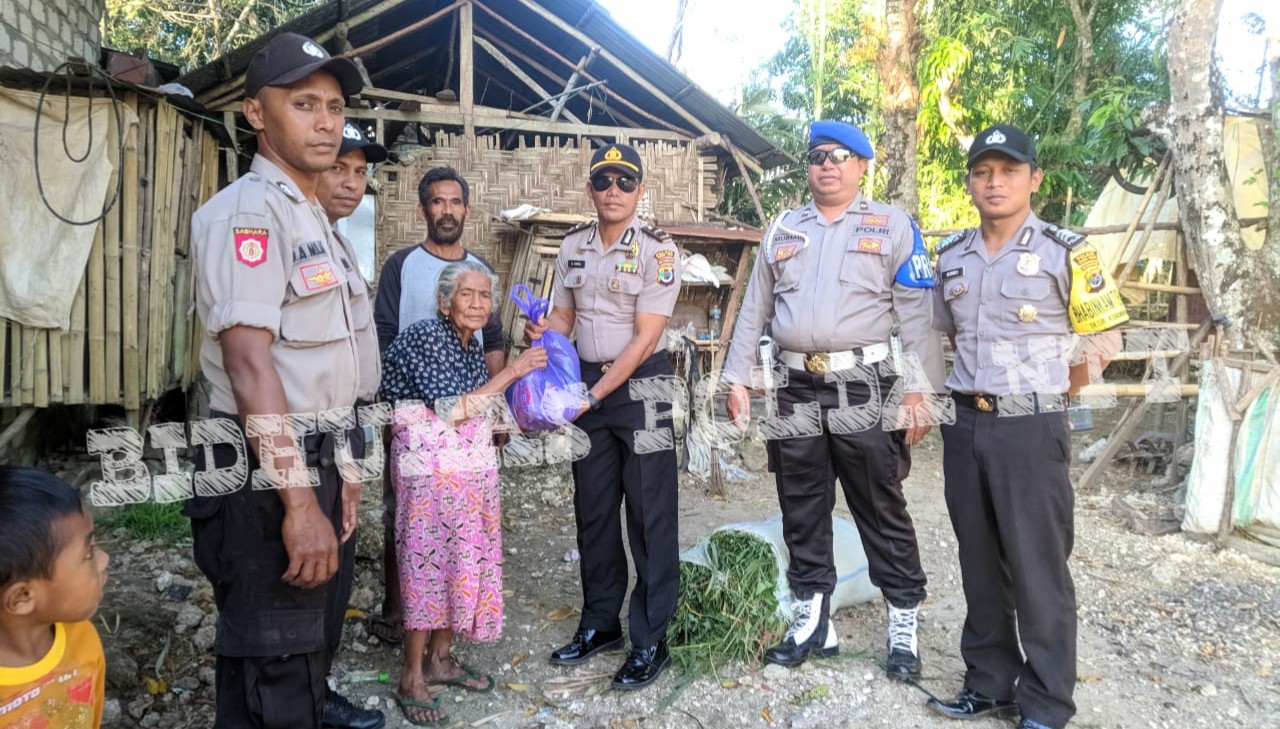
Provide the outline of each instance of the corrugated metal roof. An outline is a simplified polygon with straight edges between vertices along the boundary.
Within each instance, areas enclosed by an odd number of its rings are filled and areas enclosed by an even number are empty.
[[[595,0],[532,0],[620,60],[709,129],[728,138],[740,150],[768,168],[792,162],[787,154],[620,26]],[[575,62],[588,51],[581,42],[515,0],[489,0],[484,3],[511,24],[538,39],[535,45],[479,7],[472,11],[477,35],[496,40],[519,53],[508,53],[514,63],[551,93],[559,93],[570,70],[560,58]],[[443,21],[406,35],[392,44],[360,57],[377,86],[415,93],[432,93],[444,87],[457,88],[451,23]],[[621,97],[654,116],[695,136],[703,132],[608,62],[598,58],[587,70]],[[406,0],[349,31],[349,41],[355,48],[375,41],[451,5],[450,0]],[[522,110],[535,96],[507,70],[479,50],[475,54],[477,70],[493,82],[492,86],[476,79],[477,103]],[[260,37],[179,79],[205,101],[212,100],[205,95],[239,76],[270,36]],[[315,37],[332,30],[342,18],[351,18],[385,4],[385,0],[358,0],[342,3],[335,0],[312,10],[278,29]],[[633,122],[624,125],[658,129],[658,125],[597,92],[594,99],[573,98],[566,108],[577,115],[601,114]],[[455,67],[447,79],[444,74],[451,66]]]

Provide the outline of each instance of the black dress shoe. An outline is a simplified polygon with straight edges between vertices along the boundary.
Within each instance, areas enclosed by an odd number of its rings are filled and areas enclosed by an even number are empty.
[[[550,657],[550,663],[558,665],[574,665],[582,663],[598,652],[609,651],[620,649],[624,643],[622,631],[600,631],[592,629],[578,629],[570,642],[553,652]]]
[[[762,659],[767,663],[791,667],[802,665],[810,656],[829,657],[839,654],[838,638],[829,614],[829,595],[816,594],[805,598],[798,597],[793,605],[793,621],[782,642],[766,651]]]
[[[1017,726],[1017,729],[1052,729],[1051,727],[1029,719],[1023,718]]]
[[[641,649],[633,648],[622,666],[615,675],[612,684],[615,689],[627,690],[641,689],[653,683],[670,664],[671,660],[665,641],[661,641],[654,646]]]
[[[325,729],[382,729],[386,723],[385,716],[381,711],[358,708],[347,699],[334,691],[327,690],[322,712],[322,722],[321,726]]]
[[[925,705],[932,710],[947,717],[958,719],[973,719],[990,716],[1008,719],[1018,717],[1018,704],[1014,701],[1004,701],[992,699],[966,687],[951,702],[931,697]]]
[[[918,680],[922,674],[922,663],[919,656],[900,648],[893,648],[889,653],[886,668],[888,678],[893,680],[908,681]]]

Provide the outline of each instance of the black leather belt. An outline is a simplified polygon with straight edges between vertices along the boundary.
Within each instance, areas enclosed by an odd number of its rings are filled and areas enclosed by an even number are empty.
[[[957,404],[986,413],[999,413],[999,402],[1001,397],[1011,397],[1011,395],[1002,396],[982,393],[974,394],[954,392],[950,394]],[[1055,412],[1066,408],[1065,394],[1059,393],[1051,393],[1043,396],[1045,398],[1055,398],[1061,403],[1059,407],[1054,407]],[[1044,412],[1041,406],[1042,398],[1041,394],[1032,394],[1035,404],[1035,412]],[[1020,415],[1029,414],[1025,412],[1009,413],[1010,414]]]

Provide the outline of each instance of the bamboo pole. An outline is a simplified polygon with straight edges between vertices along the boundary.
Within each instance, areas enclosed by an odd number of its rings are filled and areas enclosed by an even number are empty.
[[[1122,288],[1161,293],[1165,293],[1181,295],[1197,295],[1202,293],[1201,288],[1175,285],[1157,284],[1125,280],[1121,285]]]
[[[0,405],[7,403],[6,393],[8,390],[8,382],[6,378],[11,370],[8,368],[7,349],[8,332],[10,327],[9,320],[0,316]]]
[[[474,85],[475,81],[474,54],[474,38],[473,5],[468,1],[459,9],[459,99],[465,135],[468,139],[475,140],[475,121],[474,117],[475,105]]]
[[[1156,171],[1141,200],[1133,219],[1128,223],[1120,244],[1116,249],[1118,257],[1123,257],[1134,234],[1145,215],[1151,201],[1163,184],[1166,175],[1170,167],[1171,155],[1166,155],[1158,165]],[[1140,246],[1130,259],[1135,260],[1140,256],[1142,248]],[[1108,264],[1113,270],[1120,261],[1112,261]],[[1151,223],[1154,223],[1157,216],[1153,215]]]
[[[510,73],[545,100],[551,98],[552,95],[527,73],[512,61],[500,50],[490,42],[477,34],[474,38],[474,43],[487,53]],[[582,120],[565,110],[564,115],[573,122],[581,124]],[[551,118],[555,121],[555,114]]]
[[[35,401],[35,357],[37,330],[31,327],[23,326],[21,358],[22,368],[22,388],[21,405],[33,405]]]
[[[1107,394],[1113,394],[1117,397],[1134,398],[1145,398],[1154,390],[1165,393],[1166,387],[1137,383],[1121,383],[1109,384],[1089,385],[1082,387],[1078,395],[1085,397],[1092,396],[1101,396]],[[1199,385],[1192,383],[1178,385],[1178,390],[1180,397],[1193,397],[1199,395]]]
[[[50,403],[64,403],[65,396],[63,374],[63,366],[62,345],[63,339],[62,332],[56,329],[48,331],[47,341],[48,353],[47,369],[48,379],[48,398]]]
[[[568,79],[564,84],[564,88],[555,103],[549,118],[554,121],[558,119],[561,114],[565,112],[565,106],[570,98],[570,94],[582,73],[598,54],[599,46],[592,46],[586,55],[581,58]]]
[[[89,356],[89,402],[93,404],[103,404],[107,403],[105,360],[105,314],[104,271],[105,267],[103,226],[99,225],[96,229],[89,259],[87,299]]]
[[[104,374],[105,384],[104,397],[107,402],[119,402],[121,398],[122,287],[121,282],[121,227],[122,201],[117,199],[102,222],[104,239],[104,284],[105,288],[104,317],[105,321],[104,336],[105,359]],[[114,176],[123,175],[121,153],[115,144],[107,144],[108,160]],[[109,124],[107,139],[117,139],[118,131],[114,114],[108,114]],[[115,189],[109,188],[106,194],[108,201],[114,195]]]
[[[175,191],[174,166],[179,147],[177,140],[180,131],[175,108],[162,100],[157,107],[156,121],[155,184],[154,222],[151,239],[151,264],[148,314],[149,326],[146,397],[151,400],[163,393],[164,375],[168,363],[167,350],[168,330],[167,303],[171,289],[174,248],[174,219]]]
[[[1135,249],[1134,253],[1127,262],[1116,280],[1122,283],[1127,280],[1140,259],[1153,232],[1153,227],[1159,216],[1159,210],[1163,205],[1163,201],[1166,195],[1167,188],[1173,184],[1173,174],[1167,170],[1159,186],[1158,196],[1160,200],[1157,204],[1144,230],[1142,237]],[[1148,196],[1155,189],[1155,185],[1148,188]],[[1124,241],[1126,246],[1132,234],[1131,232]]]
[[[470,12],[468,0],[458,0],[450,5],[422,19],[382,37],[377,40],[341,54],[346,57],[352,58],[376,51],[408,34],[430,25],[463,6],[465,12]]]
[[[154,212],[156,172],[156,127],[157,107],[154,102],[140,108],[140,113],[145,115],[145,122],[140,125],[140,136],[139,157],[140,171],[139,220],[142,227],[138,238],[139,254],[138,285],[138,318],[139,363],[138,380],[140,399],[139,413],[146,397],[147,374],[150,330],[152,325],[145,309],[148,305],[150,296],[151,244],[152,231],[155,227]]]
[[[86,377],[85,370],[87,359],[85,332],[87,301],[87,271],[82,276],[73,301],[70,325],[65,339],[64,358],[66,362],[67,400],[68,404],[84,404],[86,400]]]
[[[9,329],[11,333],[12,341],[10,348],[10,362],[9,366],[10,388],[10,395],[9,404],[14,406],[21,405],[21,387],[22,365],[21,359],[22,351],[22,326],[16,322],[10,322]]]
[[[39,408],[47,408],[49,404],[48,346],[49,330],[42,328],[35,331],[33,365],[34,370],[33,387],[34,391],[32,403]]]
[[[123,380],[122,384],[123,404],[127,413],[136,413],[140,408],[140,367],[138,323],[139,209],[139,129],[140,123],[131,126],[126,134],[123,165],[124,181],[121,198],[122,236],[121,246],[122,256],[121,276],[122,290],[122,348]],[[138,112],[137,94],[131,93],[126,96],[126,105],[136,116]]]

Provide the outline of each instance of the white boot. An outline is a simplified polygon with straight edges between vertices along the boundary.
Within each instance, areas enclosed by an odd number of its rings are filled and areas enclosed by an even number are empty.
[[[922,668],[918,643],[918,605],[907,608],[898,608],[886,600],[888,612],[888,658],[886,669],[889,678],[900,680],[914,680],[920,677]]]

